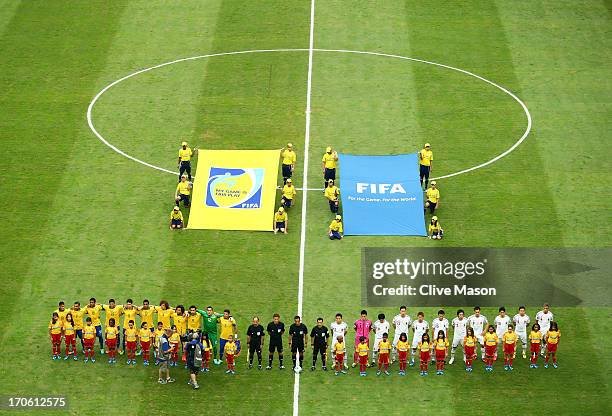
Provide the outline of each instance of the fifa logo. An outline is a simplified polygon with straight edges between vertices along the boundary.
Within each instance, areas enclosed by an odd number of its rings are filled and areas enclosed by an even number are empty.
[[[356,183],[356,189],[357,193],[361,194],[365,193],[378,194],[393,194],[398,193],[407,194],[404,188],[400,183],[391,184],[379,183],[381,184],[367,183]]]

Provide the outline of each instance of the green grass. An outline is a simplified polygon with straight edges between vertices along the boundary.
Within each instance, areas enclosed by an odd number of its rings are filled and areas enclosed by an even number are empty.
[[[208,394],[187,390],[181,370],[178,384],[158,387],[154,369],[50,361],[46,324],[58,300],[129,298],[231,308],[243,334],[253,314],[266,321],[277,311],[287,323],[296,311],[301,203],[290,211],[290,234],[208,231],[169,233],[166,222],[176,178],[126,160],[101,144],[88,129],[84,113],[93,96],[107,84],[138,69],[189,56],[241,50],[308,47],[310,5],[308,1],[137,1],[95,2],[0,1],[0,107],[0,157],[6,167],[0,181],[5,218],[1,236],[0,317],[6,325],[1,337],[2,394],[68,395],[71,414],[132,412],[169,414],[186,411],[285,414],[292,412],[294,378],[286,372],[247,372],[241,359],[234,379],[215,371],[201,380]],[[610,99],[610,16],[608,3],[571,1],[430,3],[389,1],[381,4],[318,0],[315,21],[315,47],[383,52],[429,60],[472,71],[515,92],[529,106],[534,122],[532,134],[513,154],[482,170],[440,182],[444,202],[438,214],[447,231],[446,239],[437,243],[416,238],[356,237],[332,243],[323,236],[331,215],[322,196],[312,191],[308,202],[304,281],[304,319],[309,328],[320,315],[329,323],[338,310],[352,322],[360,309],[360,252],[365,246],[606,247],[611,245],[608,174]],[[389,58],[321,52],[314,55],[309,186],[321,187],[320,156],[329,143],[341,152],[365,154],[412,152],[429,140],[436,154],[434,175],[446,174],[487,160],[509,147],[525,129],[525,117],[517,103],[485,83],[444,69]],[[218,57],[176,64],[129,79],[104,95],[93,113],[98,130],[115,145],[134,156],[167,169],[174,167],[178,145],[183,139],[202,148],[233,149],[276,148],[293,141],[299,155],[296,184],[301,186],[308,56],[304,51]],[[319,372],[300,377],[300,414],[435,411],[441,414],[499,414],[510,408],[521,414],[532,414],[534,404],[553,394],[557,414],[610,414],[610,364],[605,358],[611,309],[605,306],[567,308],[552,305],[564,335],[559,355],[561,366],[557,371],[530,371],[521,363],[512,374],[464,373],[460,365],[450,368],[446,376],[421,379],[412,371],[406,378],[361,379],[353,373],[341,379]],[[395,396],[411,401],[398,408],[388,405]],[[537,305],[529,305],[528,313],[533,316]]]

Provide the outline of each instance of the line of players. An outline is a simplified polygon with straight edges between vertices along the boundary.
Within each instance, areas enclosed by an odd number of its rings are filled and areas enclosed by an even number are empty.
[[[364,376],[370,353],[370,334],[374,334],[372,362],[387,374],[389,365],[400,359],[400,376],[405,374],[409,353],[411,366],[415,366],[415,356],[419,353],[421,375],[426,375],[429,361],[436,362],[437,374],[443,374],[449,346],[448,337],[449,327],[454,328],[449,364],[453,364],[457,348],[462,348],[466,371],[472,371],[472,363],[480,344],[482,358],[487,364],[486,371],[492,371],[493,363],[497,358],[498,346],[503,345],[505,369],[511,371],[518,341],[522,343],[522,356],[526,358],[528,340],[530,344],[531,368],[537,368],[538,353],[546,357],[546,367],[551,356],[556,369],[556,350],[561,334],[546,303],[528,334],[531,321],[522,306],[511,320],[502,306],[492,325],[476,306],[472,315],[466,318],[463,310],[459,310],[450,324],[443,310],[438,311],[438,316],[429,324],[421,311],[413,322],[407,314],[405,305],[401,308],[390,324],[382,313],[374,323],[367,318],[367,311],[363,310],[353,326],[355,333],[355,349],[352,367],[360,365],[360,373]],[[136,365],[136,345],[138,341],[144,361],[148,366],[150,348],[154,350],[158,339],[169,329],[169,341],[173,348],[171,365],[176,365],[189,333],[201,330],[204,321],[203,341],[205,357],[201,371],[208,371],[211,356],[216,364],[220,364],[225,351],[229,373],[236,369],[233,360],[241,351],[236,322],[226,309],[223,315],[215,313],[210,305],[205,312],[192,305],[187,311],[180,305],[173,309],[163,300],[159,306],[150,306],[146,299],[138,308],[128,299],[125,305],[118,305],[111,299],[108,305],[98,305],[93,297],[83,310],[77,301],[72,308],[66,309],[62,301],[53,315],[49,327],[54,360],[59,359],[62,338],[66,344],[66,360],[71,356],[77,361],[76,336],[80,337],[86,361],[95,362],[93,345],[97,336],[103,353],[103,333],[110,363],[116,362],[116,352],[128,352],[128,366]],[[344,373],[348,368],[346,342],[348,338],[348,326],[339,312],[329,329],[323,325],[323,319],[319,318],[310,335],[313,352],[311,370],[315,369],[317,357],[321,357],[323,370],[327,370],[327,349],[331,337],[331,353],[334,358],[336,374]],[[258,368],[262,369],[262,351],[266,334],[270,337],[267,370],[272,368],[274,353],[278,353],[279,367],[283,370],[283,338],[286,328],[276,313],[265,330],[256,316],[247,331],[247,361],[251,369],[256,355],[258,359]],[[301,371],[305,350],[308,345],[308,330],[297,315],[289,329],[289,346],[291,350],[294,370]],[[220,355],[217,361],[217,324],[221,324]],[[106,311],[106,328],[102,329],[100,314]],[[135,328],[136,314],[143,320],[139,329]],[[392,326],[395,332],[393,342],[387,340]],[[124,330],[119,326],[119,318],[124,315]],[[159,322],[153,327],[153,313],[157,314]],[[412,329],[412,342],[407,341]],[[429,338],[430,328],[435,339]],[[89,315],[84,324],[84,315]]]

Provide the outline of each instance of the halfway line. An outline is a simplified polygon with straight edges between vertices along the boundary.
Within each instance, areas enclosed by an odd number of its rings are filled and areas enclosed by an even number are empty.
[[[308,68],[306,110],[305,115],[304,164],[302,185],[304,189],[308,189],[308,172],[309,152],[310,132],[311,110],[312,74],[313,61],[315,0],[311,0],[310,24]],[[298,283],[298,302],[297,315],[302,316],[303,305],[304,267],[305,246],[306,238],[306,222],[307,202],[308,192],[303,192],[303,198],[301,216],[300,249]],[[297,372],[294,377],[293,406],[293,416],[298,416],[299,412],[299,396],[300,376]]]

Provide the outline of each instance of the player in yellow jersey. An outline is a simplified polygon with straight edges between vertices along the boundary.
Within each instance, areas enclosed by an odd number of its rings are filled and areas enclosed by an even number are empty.
[[[396,350],[398,355],[399,365],[399,375],[405,376],[407,366],[408,356],[408,352],[410,348],[410,345],[408,341],[408,337],[406,333],[402,332],[399,337],[399,339],[396,345]]]
[[[187,315],[185,311],[185,307],[182,305],[177,305],[174,311],[173,317],[173,321],[175,326],[180,337],[180,343],[182,355],[182,361],[186,362],[185,349],[184,350],[185,344],[189,339],[187,332]]]
[[[430,355],[431,341],[426,331],[422,336],[417,348],[420,353],[420,376],[428,376],[428,367],[430,359]]]
[[[331,179],[335,181],[336,177],[336,171],[338,159],[338,155],[336,151],[333,151],[332,147],[328,146],[322,158],[322,169],[324,177],[324,189],[327,185],[329,180]]]
[[[284,183],[291,178],[294,171],[297,158],[295,151],[294,151],[292,143],[287,143],[287,147],[281,150],[282,168],[282,172]]]
[[[392,348],[392,344],[388,337],[388,333],[384,333],[383,338],[378,344],[378,365],[377,376],[381,375],[381,369],[385,375],[389,376],[390,374],[388,370],[389,366],[389,361],[390,353]]]
[[[51,320],[49,324],[49,334],[51,339],[52,347],[52,360],[59,360],[61,352],[62,328],[63,324],[61,321],[57,312],[53,312]]]
[[[428,227],[428,238],[441,240],[444,234],[444,230],[442,228],[437,216],[432,216],[430,223]]]
[[[120,354],[124,354],[121,348],[121,340],[122,330],[120,326],[120,318],[123,313],[123,305],[117,305],[114,299],[110,298],[108,305],[103,304],[102,307],[105,312],[106,326],[108,326],[111,318],[115,320],[115,324],[118,331],[117,338],[117,348]]]
[[[359,361],[360,375],[364,377],[367,375],[366,370],[368,365],[369,355],[369,347],[367,338],[364,336],[359,337],[359,342],[356,347],[356,352],[358,356]]]
[[[220,344],[219,359],[222,360],[223,359],[223,355],[225,343],[229,341],[230,337],[233,341],[236,337],[237,331],[237,327],[235,319],[231,315],[229,309],[224,309],[223,316],[219,318],[220,330],[219,336]]]
[[[190,305],[187,315],[187,332],[188,334],[193,332],[200,331],[202,327],[202,314],[198,313],[197,307],[194,305]]]
[[[93,325],[91,317],[87,317],[83,330],[84,354],[85,358],[84,362],[87,363],[90,359],[93,364],[95,362],[94,351],[94,344],[97,333],[97,328]]]
[[[134,320],[129,320],[123,331],[124,336],[123,338],[125,343],[127,356],[127,364],[131,367],[136,364],[136,352],[139,330],[135,326]]]
[[[297,193],[295,186],[294,187],[292,181],[289,177],[286,182],[286,183],[282,189],[282,194],[281,203],[285,209],[289,209],[292,205],[294,199]]]
[[[555,369],[558,368],[557,359],[557,349],[559,342],[560,337],[560,333],[557,322],[553,321],[551,324],[550,328],[546,335],[546,352],[545,363],[544,367],[548,369],[548,363],[550,356],[552,356],[553,366]]]
[[[325,189],[324,194],[328,201],[330,209],[333,214],[337,214],[339,207],[339,188],[334,185],[334,179],[329,179],[327,186]]]
[[[148,299],[144,299],[142,306],[138,307],[138,314],[141,318],[141,324],[146,322],[149,330],[153,333],[155,329],[154,320],[153,318],[155,313],[155,308],[151,307],[150,303]]]
[[[328,228],[328,233],[330,241],[331,240],[336,240],[334,239],[341,240],[343,237],[343,227],[342,218],[340,215],[336,215],[335,219],[331,222]]]
[[[542,335],[540,331],[540,327],[538,323],[535,323],[532,327],[529,337],[530,345],[530,352],[531,356],[530,359],[531,363],[530,364],[530,368],[538,368],[537,361],[541,346],[542,340]]]
[[[220,358],[222,359],[224,353],[226,357],[227,369],[226,374],[235,374],[235,357],[239,356],[238,347],[234,341],[234,337],[231,333],[227,338],[225,343],[223,343],[223,338],[221,338],[221,343]]]
[[[487,331],[484,336],[485,354],[485,360],[486,364],[485,371],[492,372],[493,370],[493,364],[497,350],[497,346],[499,341],[499,338],[495,331],[495,327],[493,325],[489,325]]]
[[[57,313],[62,324],[65,320],[66,314],[70,311],[65,308],[65,302],[61,301],[58,304],[58,309],[57,309],[53,312]]]
[[[171,319],[174,315],[174,309],[170,307],[169,303],[165,300],[161,300],[159,306],[154,306],[158,317],[158,321],[163,323],[163,329],[171,329],[172,324]]]
[[[120,353],[122,353],[126,348],[125,330],[129,327],[128,323],[133,320],[135,329],[138,332],[138,328],[136,324],[136,316],[138,312],[137,308],[135,307],[131,298],[128,298],[123,306],[123,330],[122,347]],[[136,364],[135,359],[133,364]]]
[[[427,189],[428,186],[429,176],[431,172],[433,163],[433,153],[431,149],[431,145],[429,143],[425,143],[424,148],[419,151],[418,155],[420,174],[420,178],[421,186],[423,186],[423,181],[425,185],[423,189]]]
[[[275,214],[274,217],[274,234],[277,234],[279,231],[287,235],[288,229],[288,217],[285,211],[284,207],[281,206]]]
[[[84,327],[83,321],[85,313],[85,310],[81,308],[80,302],[76,301],[73,306],[69,311],[72,315],[74,323],[76,337],[80,339],[83,351],[85,350],[84,346],[83,333],[83,325]]]
[[[449,342],[443,330],[439,330],[436,338],[434,341],[434,348],[436,364],[436,375],[443,375],[444,371],[445,361],[448,355]]]
[[[187,142],[183,141],[179,150],[178,155],[179,181],[180,181],[185,172],[187,173],[190,183],[192,179],[191,172],[191,159],[197,152],[197,148],[194,147],[193,151],[189,146]]]
[[[101,354],[104,354],[104,342],[101,323],[100,319],[100,315],[102,310],[102,305],[97,304],[96,298],[91,297],[88,304],[85,308],[85,313],[91,318],[92,324],[96,329],[96,336],[98,339],[101,351]]]
[[[116,363],[116,352],[119,334],[119,328],[115,324],[115,318],[110,318],[104,332],[105,332],[106,343],[107,351],[109,358],[109,364],[113,364]]]
[[[507,371],[513,371],[513,360],[515,353],[516,348],[516,344],[518,340],[518,336],[514,330],[513,324],[508,324],[508,330],[503,334],[502,338],[504,358],[504,369]]]
[[[440,203],[440,192],[437,187],[437,183],[435,180],[431,182],[431,187],[426,190],[426,200],[424,209],[426,214],[426,210],[429,208],[430,214],[434,214],[436,208],[438,208]]]
[[[346,345],[344,341],[344,337],[341,335],[337,335],[336,342],[333,346],[334,358],[335,366],[334,364],[335,371],[335,375],[344,374],[348,373],[344,369],[344,358],[346,354]]]
[[[176,188],[175,195],[175,205],[179,207],[181,200],[185,208],[190,208],[190,198],[192,187],[191,183],[187,181],[187,176],[182,174],[181,180],[178,184]]]
[[[173,208],[173,209],[170,214],[170,229],[183,229],[183,216],[178,205]]]
[[[76,348],[76,344],[75,339],[76,338],[75,331],[75,327],[72,314],[67,312],[62,328],[66,345],[65,356],[64,360],[68,360],[72,354],[74,361],[78,360]]]
[[[463,342],[464,348],[465,359],[466,367],[466,372],[472,372],[473,370],[472,364],[474,359],[476,358],[476,347],[477,339],[474,333],[474,329],[472,327],[468,327],[466,331],[466,335]]]
[[[140,347],[142,353],[143,361],[143,366],[148,366],[150,357],[151,340],[152,334],[148,326],[147,322],[142,322],[138,335]]]

